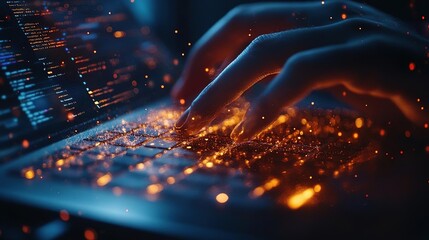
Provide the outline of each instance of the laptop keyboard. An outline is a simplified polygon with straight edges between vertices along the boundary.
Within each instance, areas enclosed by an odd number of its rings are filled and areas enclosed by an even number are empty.
[[[165,109],[149,114],[148,118],[133,122],[123,122],[119,125],[71,144],[60,151],[49,153],[34,164],[22,168],[12,173],[29,181],[52,181],[103,188],[116,195],[129,194],[152,199],[167,199],[174,195],[175,200],[201,199],[203,195],[210,201],[217,203],[236,203],[241,206],[250,205],[263,205],[271,203],[273,199],[281,203],[285,195],[297,190],[297,186],[309,186],[315,189],[327,179],[331,179],[345,170],[345,166],[357,164],[355,156],[369,145],[363,138],[355,138],[358,131],[365,131],[354,127],[354,117],[344,118],[342,125],[331,124],[337,115],[323,111],[317,115],[314,111],[298,113],[294,112],[285,113],[271,128],[255,140],[239,144],[234,144],[228,135],[239,118],[236,108],[225,115],[223,120],[205,129],[195,136],[184,136],[174,131],[174,123],[181,112],[174,109]],[[339,135],[350,135],[345,138]]]

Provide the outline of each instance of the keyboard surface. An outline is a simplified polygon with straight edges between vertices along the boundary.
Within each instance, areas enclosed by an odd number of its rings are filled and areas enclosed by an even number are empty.
[[[237,144],[230,139],[229,134],[244,114],[243,108],[232,106],[209,126],[194,136],[186,136],[174,131],[174,124],[182,112],[177,109],[167,109],[155,110],[146,117],[135,122],[126,122],[69,144],[59,151],[48,153],[33,164],[17,169],[11,173],[28,181],[53,181],[71,185],[82,185],[94,188],[102,188],[116,195],[134,195],[152,200],[156,199],[197,200],[205,199],[216,204],[234,204],[242,206],[261,206],[274,203],[294,209],[307,204],[325,200],[317,197],[324,187],[334,180],[344,175],[351,176],[353,166],[372,159],[376,147],[373,143],[374,129],[370,128],[370,122],[351,113],[325,110],[297,110],[289,107],[272,126],[254,140]]]

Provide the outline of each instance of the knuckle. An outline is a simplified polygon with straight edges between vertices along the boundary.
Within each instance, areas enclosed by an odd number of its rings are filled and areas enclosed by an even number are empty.
[[[250,53],[258,55],[268,52],[267,50],[272,47],[274,42],[275,38],[273,34],[263,34],[265,35],[261,35],[254,39],[249,45],[247,51],[251,52]]]
[[[312,56],[309,53],[305,52],[302,52],[295,54],[288,59],[284,66],[284,71],[287,71],[289,75],[300,78],[304,79],[307,74],[310,74],[311,71],[308,71],[308,68],[314,60]]]
[[[235,7],[227,13],[226,17],[228,22],[233,23],[241,23],[245,21],[249,18],[252,7],[250,4],[242,4]]]
[[[360,17],[355,17],[344,20],[344,24],[349,27],[355,29],[355,28],[372,29],[378,27],[380,24],[373,21],[369,19]]]

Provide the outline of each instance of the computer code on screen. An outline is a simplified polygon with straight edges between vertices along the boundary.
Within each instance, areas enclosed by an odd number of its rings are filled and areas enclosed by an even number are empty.
[[[31,131],[66,123],[72,124],[119,104],[128,102],[132,99],[149,94],[155,89],[159,89],[161,84],[168,84],[170,78],[163,75],[168,64],[167,58],[162,52],[151,36],[151,29],[147,26],[137,25],[128,9],[131,2],[95,0],[56,1],[36,0],[2,0],[0,7],[0,143]],[[161,80],[153,78],[160,75]]]

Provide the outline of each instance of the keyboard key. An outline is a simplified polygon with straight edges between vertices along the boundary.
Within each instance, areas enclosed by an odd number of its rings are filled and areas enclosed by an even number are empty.
[[[74,150],[78,150],[82,151],[87,150],[96,146],[100,144],[100,143],[92,141],[88,141],[82,140],[84,141],[80,141],[71,145],[70,144],[70,149]]]
[[[46,153],[47,155],[46,159],[52,160],[56,161],[55,160],[68,158],[79,154],[81,152],[79,151],[68,149],[62,149],[57,151],[49,153]]]
[[[146,126],[141,128],[133,130],[133,134],[139,136],[154,137],[158,137],[162,134],[166,132],[167,130],[156,129],[151,127]]]
[[[176,175],[180,173],[181,172],[180,170],[176,168],[166,167],[148,166],[141,170],[137,170],[129,172],[128,174],[137,176],[145,178],[149,178],[153,176],[157,177],[160,179],[165,180],[167,177]]]
[[[124,174],[114,178],[113,179],[108,185],[108,186],[113,187],[120,187],[124,189],[125,190],[140,190],[145,191],[147,186],[151,184],[152,182],[148,179],[147,179],[136,177],[132,175],[126,174]]]
[[[196,161],[185,158],[172,157],[168,156],[163,156],[159,158],[154,160],[153,163],[155,165],[160,166],[164,165],[171,166],[183,169],[184,168],[194,165],[196,162]]]
[[[118,173],[122,171],[127,170],[125,168],[119,165],[101,164],[91,169],[91,172],[96,175],[102,175],[107,173],[111,173],[113,174]]]
[[[116,137],[120,135],[120,133],[110,132],[102,132],[102,133],[89,137],[86,139],[84,140],[92,141],[96,141],[105,142],[111,140]]]
[[[126,151],[126,148],[117,146],[107,145],[109,144],[104,144],[85,152],[85,154],[95,155],[110,156],[114,156],[122,153]]]
[[[126,135],[128,136],[123,136],[111,142],[111,144],[117,146],[130,147],[134,147],[140,145],[147,140],[147,137],[132,135]]]
[[[155,157],[158,154],[162,153],[165,150],[152,148],[142,147],[140,147],[136,149],[130,149],[127,151],[127,155],[134,156],[146,157],[151,158]]]
[[[114,158],[112,161],[114,165],[117,165],[127,167],[136,165],[136,164],[144,162],[145,161],[141,158],[134,156],[121,156]]]
[[[134,123],[128,123],[121,125],[117,126],[110,130],[109,131],[111,132],[123,134],[132,132],[133,130],[138,128],[139,126],[138,124]]]
[[[87,169],[81,168],[65,168],[60,171],[54,169],[48,173],[48,174],[54,178],[65,180],[70,180],[76,182],[88,182],[92,180],[94,178],[88,173]]]
[[[169,197],[173,197],[175,199],[179,200],[182,198],[191,199],[200,198],[205,195],[206,189],[200,188],[194,187],[196,186],[191,186],[178,183],[171,185],[167,185],[161,193],[161,196]]]
[[[154,148],[166,149],[170,149],[179,144],[177,143],[179,142],[169,140],[161,139],[156,139],[144,145],[147,147]]]
[[[103,160],[101,158],[100,160],[98,156],[90,155],[81,155],[71,160],[69,165],[72,167],[85,167],[91,165],[92,165],[98,161],[99,161]]]
[[[198,159],[199,156],[195,153],[191,151],[181,148],[176,148],[166,153],[166,156],[174,158],[176,157],[179,158]]]
[[[194,186],[197,185],[202,185],[207,187],[210,186],[218,184],[220,184],[224,181],[223,177],[216,175],[209,175],[198,173],[193,173],[189,175],[188,175],[183,179],[181,181],[182,184]]]

